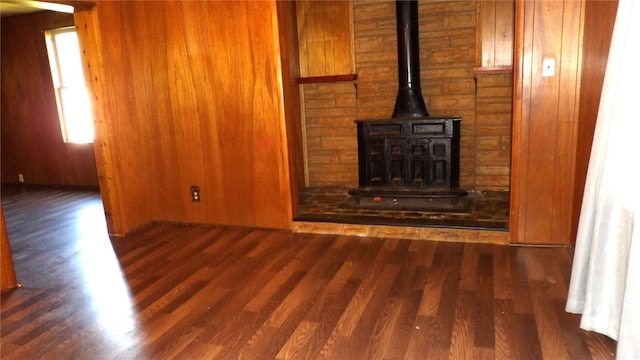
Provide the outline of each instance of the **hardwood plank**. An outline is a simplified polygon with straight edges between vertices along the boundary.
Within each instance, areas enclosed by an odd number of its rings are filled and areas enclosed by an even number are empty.
[[[513,332],[514,331],[513,326],[513,304],[511,300],[496,299],[494,302],[495,326],[494,330],[495,344],[495,359],[510,359],[515,358],[514,353],[514,346],[515,338]]]
[[[523,358],[542,359],[542,355],[540,346],[540,342],[537,331],[537,324],[534,315],[516,313],[513,318],[513,322],[515,345],[514,358]]]
[[[411,333],[405,356],[408,359],[417,359],[425,356],[428,352],[431,345],[429,341],[426,341],[427,331],[435,321],[434,317],[421,315],[418,313],[415,322],[415,326]]]
[[[415,269],[416,258],[414,253],[410,251],[405,252],[403,248],[405,255],[402,266],[389,293],[372,330],[372,334],[369,339],[369,343],[367,347],[369,351],[365,353],[367,358],[387,358],[387,348],[392,338],[395,323],[402,321],[401,312],[405,301],[413,301],[412,297],[406,295],[407,291],[410,287]],[[414,312],[413,317],[417,316]],[[408,322],[412,324],[413,320]]]
[[[490,251],[487,253],[481,253],[479,260],[479,271],[478,289],[475,293],[475,309],[474,346],[481,348],[491,349],[495,348],[495,339],[494,335],[495,323],[493,288],[493,258]]]
[[[9,238],[14,250],[16,274],[24,286],[1,295],[0,352],[2,359],[48,358],[226,358],[424,359],[614,358],[616,343],[607,337],[579,329],[579,316],[564,312],[571,254],[563,247],[544,248],[514,247],[488,244],[453,243],[294,233],[278,230],[155,223],[124,238],[108,239],[105,221],[97,191],[50,188],[29,188],[20,192],[3,187],[2,200]]]
[[[260,330],[260,328],[270,315],[290,292],[292,291],[306,274],[306,272],[299,271],[295,271],[272,295],[258,311],[254,312],[244,310],[235,315],[230,321],[225,324],[223,328],[211,337],[199,339],[203,344],[210,343],[221,346],[220,357],[225,358],[236,356],[239,352],[250,340],[253,335]]]
[[[374,290],[381,278],[383,279],[388,278],[383,273],[395,273],[396,269],[393,267],[389,267],[384,264],[388,255],[386,252],[379,252],[371,265],[367,274],[362,278],[361,285],[353,296],[351,301],[343,313],[337,325],[336,331],[338,335],[348,337],[352,334],[374,293]],[[392,277],[394,275],[387,275]]]
[[[572,359],[585,359],[591,356],[589,352],[585,337],[572,330],[579,327],[579,319],[572,316],[566,316],[570,314],[565,312],[565,302],[560,300],[554,300],[554,307],[558,318],[560,327],[563,331],[564,335],[564,340],[566,344],[567,348],[568,357]]]
[[[293,359],[306,358],[305,352],[299,352],[308,346],[308,345],[319,324],[315,322],[302,321],[284,346],[280,350],[276,356],[276,359]]]
[[[454,332],[455,318],[457,299],[459,294],[457,281],[458,282],[460,278],[460,271],[463,248],[462,244],[444,247],[448,250],[442,253],[441,266],[439,270],[445,274],[445,279],[443,285],[438,308],[433,325],[428,331],[428,338],[431,343],[427,356],[429,359],[447,358],[452,341],[452,336]]]
[[[512,299],[512,293],[511,284],[513,281],[509,258],[509,247],[497,247],[494,251],[493,277],[494,299]]]
[[[369,301],[361,305],[363,309],[358,321],[349,336],[339,336],[333,352],[327,358],[344,359],[350,358],[357,359],[367,359],[366,354],[369,350],[366,345],[368,344],[371,331],[375,325],[378,315],[383,307],[386,296],[389,292],[400,270],[399,266],[393,265],[386,265],[384,270],[377,280],[377,284],[372,291],[373,295],[380,295],[378,296],[372,296]]]
[[[385,358],[394,359],[398,359],[405,358],[405,354],[407,350],[410,339],[410,336],[415,328],[415,325],[417,314],[421,299],[424,295],[422,290],[407,289],[408,294],[404,296],[404,300],[396,321],[392,335],[390,338],[385,351]]]
[[[476,332],[474,329],[475,321],[474,317],[475,293],[470,291],[461,291],[457,298],[453,332],[451,339],[451,344],[449,350],[449,358],[454,359],[468,359],[472,358]]]
[[[463,256],[460,276],[461,280],[459,285],[461,290],[476,291],[478,286],[478,267],[479,255],[478,250],[480,249],[476,246],[473,245],[469,246],[465,246]]]

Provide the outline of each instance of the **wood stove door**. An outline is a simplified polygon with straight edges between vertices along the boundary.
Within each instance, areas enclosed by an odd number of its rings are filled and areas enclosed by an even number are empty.
[[[386,184],[387,174],[388,173],[386,164],[387,154],[385,140],[386,139],[381,138],[377,139],[369,139],[364,142],[364,152],[366,159],[364,166],[365,170],[360,176],[360,186],[381,186]],[[365,178],[365,182],[361,181]]]
[[[448,188],[452,186],[451,161],[451,143],[450,139],[430,139],[430,160],[429,183],[431,187],[439,187]]]
[[[391,138],[385,140],[386,144],[385,153],[387,160],[385,163],[387,167],[386,170],[387,177],[384,185],[393,186],[401,186],[406,185],[408,176],[410,174],[409,163],[407,156],[407,140],[402,138],[395,139]]]
[[[409,151],[408,158],[409,168],[408,173],[409,175],[406,180],[405,185],[419,187],[426,187],[430,186],[432,180],[430,163],[431,157],[429,146],[429,139],[413,139],[409,141]]]
[[[365,144],[367,158],[366,165],[366,177],[368,181],[364,186],[400,186],[423,187],[446,187],[451,185],[451,165],[448,159],[451,152],[451,143],[449,139],[418,139],[389,138],[385,139],[371,139]]]

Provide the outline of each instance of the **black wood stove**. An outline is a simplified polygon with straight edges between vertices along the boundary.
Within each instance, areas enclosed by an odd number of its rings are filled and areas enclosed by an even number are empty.
[[[393,113],[390,119],[356,119],[358,138],[359,188],[348,190],[358,201],[363,197],[378,199],[383,197],[400,198],[452,198],[453,200],[466,195],[465,191],[459,189],[459,167],[460,117],[433,118],[429,116],[422,94],[420,82],[419,52],[418,9],[417,1],[396,1],[397,32],[398,44],[398,92]]]

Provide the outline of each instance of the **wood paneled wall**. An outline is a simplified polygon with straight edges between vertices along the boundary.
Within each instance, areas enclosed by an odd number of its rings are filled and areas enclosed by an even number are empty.
[[[513,141],[512,145],[511,218],[510,229],[513,243],[553,243],[570,244],[576,150],[579,92],[584,1],[557,0],[542,1],[518,1],[516,7],[516,53]],[[542,63],[545,58],[556,59],[555,76],[542,77]]]
[[[304,173],[303,140],[302,122],[301,118],[300,89],[296,81],[300,76],[298,40],[296,34],[296,2],[288,1],[278,1],[278,19],[282,80],[287,146],[289,161],[289,173],[291,184],[290,188],[292,212],[293,216],[298,213],[300,191],[305,184]]]
[[[1,204],[0,205],[0,292],[4,292],[17,286],[16,276],[11,252],[7,234],[6,226]]]
[[[287,127],[285,112],[295,112],[297,99],[284,99],[283,81],[290,81],[291,71],[288,63],[283,74],[281,51],[286,44],[280,44],[277,6],[275,1],[186,1],[100,1],[93,10],[76,13],[76,22],[81,31],[81,41],[85,55],[85,71],[89,74],[97,120],[96,154],[110,233],[124,234],[151,221],[165,221],[277,228],[291,228],[294,199],[290,174],[296,174],[296,160],[290,161],[289,154],[302,154],[294,150],[295,126]],[[190,185],[198,185],[201,191],[201,202],[191,202]],[[296,96],[289,88],[287,95]]]
[[[73,15],[50,12],[42,12],[33,14],[3,18],[1,25],[1,138],[1,179],[3,183],[18,183],[18,174],[23,174],[25,183],[94,186],[98,186],[98,181],[93,146],[89,144],[69,144],[64,142],[62,137],[44,37],[42,30],[73,25]]]
[[[477,1],[478,7],[478,23],[479,25],[478,38],[480,46],[478,46],[478,63],[479,67],[487,69],[494,69],[506,67],[512,67],[513,59],[514,13],[515,5],[515,1],[495,0],[484,0]]]
[[[580,85],[579,122],[577,132],[577,145],[572,230],[571,242],[575,242],[587,171],[599,107],[602,89],[612,34],[616,16],[618,0],[596,1],[590,0],[585,3],[584,40],[582,62],[582,76]]]
[[[337,1],[296,1],[296,11],[300,60],[300,76],[305,77],[314,77],[350,74],[354,72],[354,60],[352,18],[352,1],[341,0]]]

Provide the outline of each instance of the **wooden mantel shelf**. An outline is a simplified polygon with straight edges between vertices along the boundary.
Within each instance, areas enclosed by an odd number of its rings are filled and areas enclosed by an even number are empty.
[[[496,66],[492,67],[474,67],[473,69],[473,73],[478,74],[497,74],[512,73],[513,71],[513,67],[511,66]]]
[[[297,83],[300,84],[318,83],[339,82],[344,82],[353,81],[357,80],[358,74],[346,74],[344,75],[321,76],[311,77],[305,77],[297,78]]]

